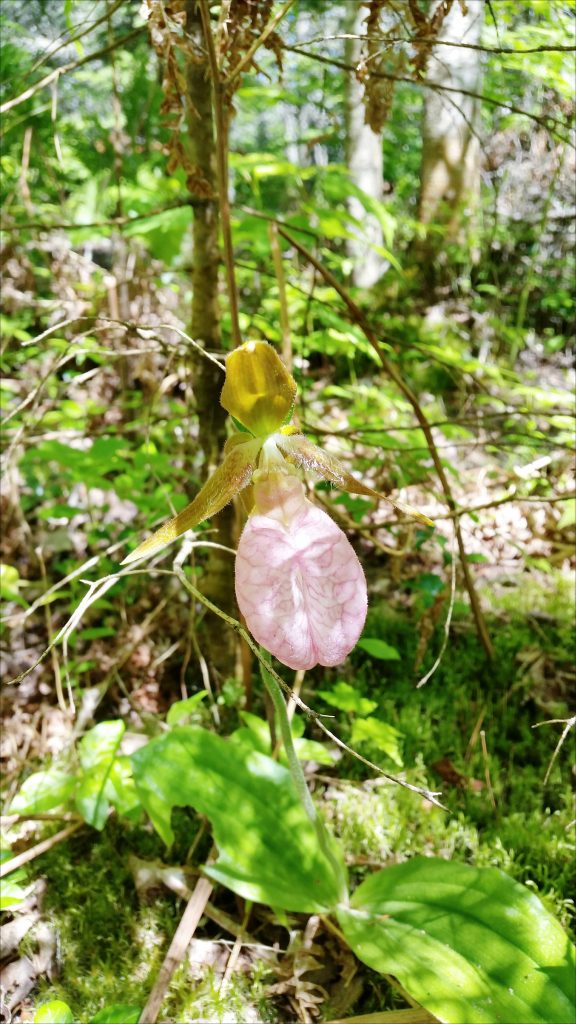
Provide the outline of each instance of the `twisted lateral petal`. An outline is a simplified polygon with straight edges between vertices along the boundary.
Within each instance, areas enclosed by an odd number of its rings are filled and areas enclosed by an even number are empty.
[[[341,489],[352,493],[369,496],[385,501],[398,510],[426,526],[434,526],[433,522],[426,516],[406,503],[394,500],[357,480],[352,476],[338,460],[311,442],[302,434],[285,434],[281,433],[275,436],[278,449],[292,462],[309,471],[315,472]]]
[[[316,665],[333,666],[342,662],[357,642],[364,625],[367,609],[367,589],[363,571],[356,555],[344,534],[328,515],[305,498],[303,485],[295,476],[278,473],[272,473],[254,484],[256,511],[249,519],[240,538],[236,561],[236,595],[240,609],[253,636],[284,664],[293,669],[309,669]]]
[[[136,548],[121,564],[128,564],[144,556],[149,556],[194,526],[220,511],[240,490],[248,484],[255,469],[258,455],[263,443],[263,439],[251,439],[245,442],[237,441],[226,456],[223,462],[209,479],[193,501],[183,510],[165,523],[155,533]]]

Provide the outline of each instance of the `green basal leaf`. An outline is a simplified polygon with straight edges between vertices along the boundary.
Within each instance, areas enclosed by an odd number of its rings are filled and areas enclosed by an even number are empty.
[[[208,695],[207,691],[203,690],[196,693],[190,697],[180,701],[176,701],[169,709],[166,718],[167,724],[172,726],[177,724],[191,715]]]
[[[10,814],[38,814],[47,812],[66,805],[72,796],[76,782],[76,778],[57,767],[52,767],[46,770],[35,773],[27,778],[12,801],[10,807]]]
[[[400,660],[399,652],[396,648],[377,638],[363,638],[358,641],[357,646],[366,651],[373,658],[381,660]]]
[[[120,814],[126,816],[132,816],[141,807],[132,774],[132,767],[129,757],[121,756],[113,759],[105,789],[105,795]]]
[[[0,563],[0,599],[7,601],[20,601],[19,588],[23,582],[20,578],[18,571],[15,567],[4,563]]]
[[[0,911],[11,909],[19,906],[27,895],[30,887],[21,886],[9,876],[2,879],[0,890]]]
[[[269,755],[271,751],[270,729],[266,721],[249,712],[241,711],[240,716],[246,727],[236,729],[229,739],[246,753],[256,751]],[[319,764],[330,765],[334,763],[335,759],[334,753],[324,744],[301,737],[304,730],[304,724],[301,718],[295,717],[291,723],[291,727],[296,755],[300,761],[314,761]],[[286,754],[282,746],[278,755],[280,763],[288,764]]]
[[[562,928],[533,893],[496,868],[476,868],[452,862],[420,857],[377,873],[362,883],[353,895],[350,908],[338,908],[337,916],[345,937],[358,957],[376,971],[395,976],[410,996],[446,1024],[564,1024],[575,1019],[575,952]]]
[[[65,1002],[58,1000],[51,1000],[38,1008],[33,1019],[33,1024],[74,1024],[75,1018],[69,1006]]]
[[[227,741],[205,730],[195,727],[181,727],[153,740],[132,755],[134,776],[139,796],[156,829],[168,845],[175,839],[170,824],[172,807],[191,806],[210,819],[219,853],[218,862],[205,869],[207,874],[243,897],[295,912],[316,913],[327,912],[336,906],[340,897],[340,883],[330,862],[319,848],[317,834],[300,801],[289,772],[270,757]],[[341,876],[345,871],[340,852],[333,843],[333,856],[338,860]]]
[[[334,764],[338,756],[323,743],[305,738],[294,740],[295,753],[300,761],[312,761],[318,764],[329,766]],[[281,760],[287,759],[285,754],[281,751]]]

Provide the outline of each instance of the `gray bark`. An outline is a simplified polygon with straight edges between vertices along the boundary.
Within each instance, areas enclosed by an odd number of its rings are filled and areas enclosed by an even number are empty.
[[[348,165],[352,182],[376,201],[382,201],[384,172],[382,136],[376,133],[366,124],[363,100],[363,86],[351,72],[347,81],[347,127]],[[361,225],[358,239],[348,241],[348,251],[354,262],[352,275],[353,283],[359,287],[368,288],[377,283],[388,265],[381,255],[374,250],[371,246],[384,246],[381,225],[375,216],[367,212],[361,201],[353,195],[348,201],[349,212]],[[354,15],[348,30],[356,37],[366,32],[364,21],[368,10],[356,2]],[[347,62],[357,65],[360,59],[361,39],[352,39],[348,45]]]
[[[480,144],[477,134],[479,126],[480,101],[464,92],[426,89],[422,131],[423,147],[421,173],[420,217],[424,223],[433,222],[447,225],[449,239],[463,241],[466,235],[466,225],[470,223],[478,204],[480,191]],[[432,51],[426,70],[426,80],[437,85],[479,93],[481,88],[482,69],[480,52],[474,49],[437,45]],[[476,44],[480,42],[484,16],[484,0],[468,0],[464,11],[459,0],[455,0],[442,25],[438,38],[447,42]]]

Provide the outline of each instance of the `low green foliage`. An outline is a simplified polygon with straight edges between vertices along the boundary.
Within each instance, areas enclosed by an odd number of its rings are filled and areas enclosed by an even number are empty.
[[[532,894],[496,869],[474,869],[440,860],[413,858],[410,862],[373,874],[355,890],[350,907],[338,909],[338,920],[357,955],[377,971],[393,974],[416,1000],[438,1018],[461,1024],[486,1024],[501,1020],[519,1022],[529,1020],[535,1024],[563,1024],[575,1010],[576,961],[567,936]]]

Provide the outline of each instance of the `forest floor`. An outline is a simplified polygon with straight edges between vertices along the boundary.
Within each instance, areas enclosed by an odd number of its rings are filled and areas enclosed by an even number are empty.
[[[302,696],[316,711],[335,714],[334,728],[364,755],[411,784],[441,792],[447,811],[367,770],[365,766],[326,744],[324,763],[309,761],[306,772],[315,800],[341,841],[353,879],[417,853],[500,867],[536,891],[566,927],[573,925],[574,858],[571,741],[560,742],[570,715],[569,695],[574,663],[573,522],[568,497],[573,491],[565,426],[570,380],[563,362],[534,351],[525,355],[512,398],[501,380],[451,396],[457,410],[429,398],[432,417],[449,422],[435,431],[461,507],[477,510],[460,521],[494,649],[489,662],[476,633],[460,571],[453,572],[451,521],[431,479],[420,437],[399,410],[381,460],[377,409],[372,442],[359,425],[377,389],[368,367],[334,386],[323,365],[312,362],[302,404],[303,426],[335,451],[351,444],[369,481],[384,472],[393,487],[403,460],[416,459],[411,479],[400,481],[410,502],[438,519],[437,533],[388,522],[385,514],[359,499],[316,492],[348,529],[366,569],[371,596],[365,643],[339,670],[314,670],[303,679]],[[3,850],[18,854],[76,819],[67,815],[10,817],[10,804],[29,774],[72,752],[77,738],[95,721],[123,719],[130,735],[153,732],[174,702],[203,688],[193,611],[173,579],[144,575],[99,598],[69,637],[67,652],[58,645],[35,667],[48,641],[76,613],[89,581],[110,573],[136,536],[164,514],[167,486],[189,492],[188,473],[195,474],[194,425],[189,408],[189,369],[177,349],[134,340],[135,356],[126,357],[122,332],[104,323],[81,341],[88,354],[64,364],[68,335],[39,346],[19,296],[36,287],[21,259],[14,267],[7,316],[14,343],[6,386],[12,417],[3,511],[4,679],[24,677],[4,689],[1,756],[4,773]],[[25,897],[8,918],[1,983],[19,1022],[32,1021],[36,1007],[49,998],[61,998],[83,1022],[110,1003],[142,1007],[184,908],[184,895],[211,846],[191,809],[174,812],[176,840],[169,852],[148,824],[112,815],[102,832],[85,826],[25,867]],[[163,1005],[163,1020],[313,1021],[407,1005],[397,990],[357,961],[317,919],[289,915],[282,923],[264,906],[247,909],[231,894],[219,888]],[[239,680],[222,680],[211,706],[199,705],[192,720],[213,726],[215,707],[223,734],[247,722]],[[81,275],[63,258],[57,280],[67,317],[86,314]],[[153,324],[151,292],[142,281],[126,317]],[[167,423],[182,441],[178,460],[161,446]],[[169,288],[154,294],[163,300],[163,321],[178,322]],[[243,928],[255,939],[240,945],[233,972],[228,971],[230,952]],[[265,718],[263,698],[256,692],[251,713]],[[423,402],[434,389],[430,377],[419,384]],[[547,424],[556,416],[554,443],[547,449]],[[373,716],[360,712],[358,698],[372,702]],[[380,723],[371,730],[358,727],[361,717]],[[323,736],[308,723],[306,735],[317,742]],[[525,438],[542,435],[535,451]],[[98,355],[107,344],[114,359]]]

